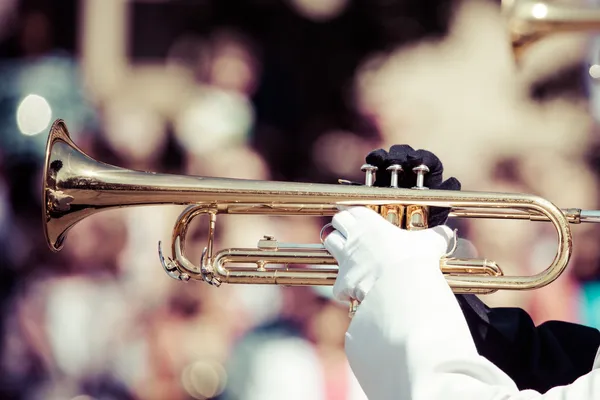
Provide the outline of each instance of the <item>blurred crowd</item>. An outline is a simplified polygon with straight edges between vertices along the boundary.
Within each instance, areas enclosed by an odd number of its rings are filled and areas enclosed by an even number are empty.
[[[402,142],[431,151],[443,160],[447,177],[457,176],[465,190],[530,193],[545,197],[561,207],[599,208],[600,157],[596,120],[600,112],[593,71],[600,47],[589,34],[565,34],[543,40],[515,64],[497,1],[419,0],[250,0],[235,3],[204,0],[156,1],[132,0],[0,0],[0,362],[0,398],[37,400],[174,399],[268,400],[273,399],[357,400],[365,398],[351,373],[343,351],[344,333],[349,323],[346,305],[335,301],[330,288],[223,285],[218,288],[197,282],[181,283],[169,278],[159,265],[157,242],[170,251],[171,230],[183,206],[128,208],[104,212],[81,221],[69,234],[63,251],[53,254],[45,244],[41,214],[41,172],[48,129],[54,118],[64,119],[76,144],[94,159],[130,169],[178,174],[266,180],[336,183],[338,178],[363,180],[360,168],[368,151]],[[491,306],[522,306],[540,323],[553,318],[600,327],[600,231],[593,225],[574,226],[574,255],[567,271],[554,284],[537,291],[499,293],[482,298]],[[496,260],[507,274],[529,275],[547,268],[556,251],[556,237],[550,224],[494,220],[450,221],[461,236],[472,241],[482,257]],[[254,247],[265,233],[287,242],[317,243],[324,217],[226,216],[218,216],[215,248]],[[198,217],[188,235],[187,256],[198,261],[206,241],[207,222]]]

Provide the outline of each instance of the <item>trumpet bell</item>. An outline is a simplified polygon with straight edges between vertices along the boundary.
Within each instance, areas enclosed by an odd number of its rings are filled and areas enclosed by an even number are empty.
[[[71,204],[76,198],[70,193],[70,189],[77,186],[77,181],[84,179],[86,175],[92,175],[96,163],[84,154],[71,139],[64,121],[58,120],[51,125],[45,153],[45,161],[42,178],[42,196],[44,228],[45,238],[50,249],[56,252],[62,249],[68,230],[79,221],[94,213],[94,208],[82,207],[79,203]]]

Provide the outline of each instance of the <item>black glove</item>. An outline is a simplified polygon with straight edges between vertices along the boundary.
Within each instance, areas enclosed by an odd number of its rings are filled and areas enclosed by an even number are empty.
[[[398,184],[400,188],[411,188],[416,186],[416,179],[417,175],[411,170],[417,166],[423,164],[429,168],[429,172],[424,175],[424,186],[430,189],[439,190],[461,190],[461,184],[456,178],[452,177],[443,182],[443,165],[439,158],[429,151],[423,150],[415,150],[411,147],[407,145],[393,145],[388,152],[383,149],[374,150],[366,156],[366,162],[377,167],[376,178],[374,186],[381,187],[389,187],[391,178],[390,172],[386,170],[391,164],[398,164],[402,166],[403,172],[399,175]],[[444,224],[447,220],[450,208],[430,207],[428,222],[429,227],[433,227]]]

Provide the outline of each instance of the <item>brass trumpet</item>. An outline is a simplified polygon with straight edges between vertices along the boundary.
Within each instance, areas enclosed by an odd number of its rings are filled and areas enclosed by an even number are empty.
[[[201,280],[213,285],[224,283],[242,284],[317,285],[333,285],[337,275],[336,261],[321,244],[285,244],[271,237],[263,237],[256,248],[230,248],[214,253],[213,248],[217,214],[246,214],[320,216],[333,216],[342,206],[367,206],[373,208],[391,222],[406,229],[425,229],[429,207],[446,207],[451,209],[450,218],[471,218],[522,219],[551,222],[558,233],[558,249],[553,261],[544,271],[532,276],[504,276],[501,269],[493,261],[482,259],[461,259],[448,256],[441,259],[440,266],[449,284],[456,293],[491,293],[501,289],[514,290],[536,289],[549,284],[563,272],[569,261],[572,249],[571,223],[600,222],[600,211],[562,210],[543,198],[530,195],[457,191],[424,190],[422,177],[427,167],[417,167],[417,186],[413,189],[398,188],[396,184],[400,166],[392,166],[392,188],[373,187],[374,168],[365,164],[366,185],[294,183],[171,175],[135,171],[101,163],[89,157],[74,144],[63,121],[58,119],[52,125],[47,143],[42,192],[45,236],[50,249],[58,251],[63,247],[67,233],[77,222],[100,211],[132,206],[165,205],[188,205],[176,222],[173,232],[172,258],[164,259],[159,242],[159,256],[164,269],[173,278],[184,281]],[[208,242],[198,266],[185,257],[185,242],[188,226],[195,217],[205,214],[209,217]],[[290,264],[307,266],[295,268]],[[241,267],[234,264],[254,265]]]
[[[551,34],[563,32],[575,32],[600,31],[600,8],[589,5],[577,7],[533,0],[502,0],[502,13],[505,18],[515,58],[518,60],[531,45]]]

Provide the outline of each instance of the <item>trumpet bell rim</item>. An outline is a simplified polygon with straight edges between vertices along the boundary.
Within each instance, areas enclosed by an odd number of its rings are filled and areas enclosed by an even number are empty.
[[[55,238],[50,234],[48,224],[53,217],[50,213],[50,204],[51,200],[49,194],[49,190],[54,184],[54,180],[51,174],[51,163],[54,144],[59,141],[67,142],[71,145],[76,147],[71,138],[64,120],[58,118],[51,126],[46,146],[45,155],[45,159],[42,178],[42,218],[44,235],[49,248],[56,253],[61,250],[64,244],[65,232],[63,232]]]

